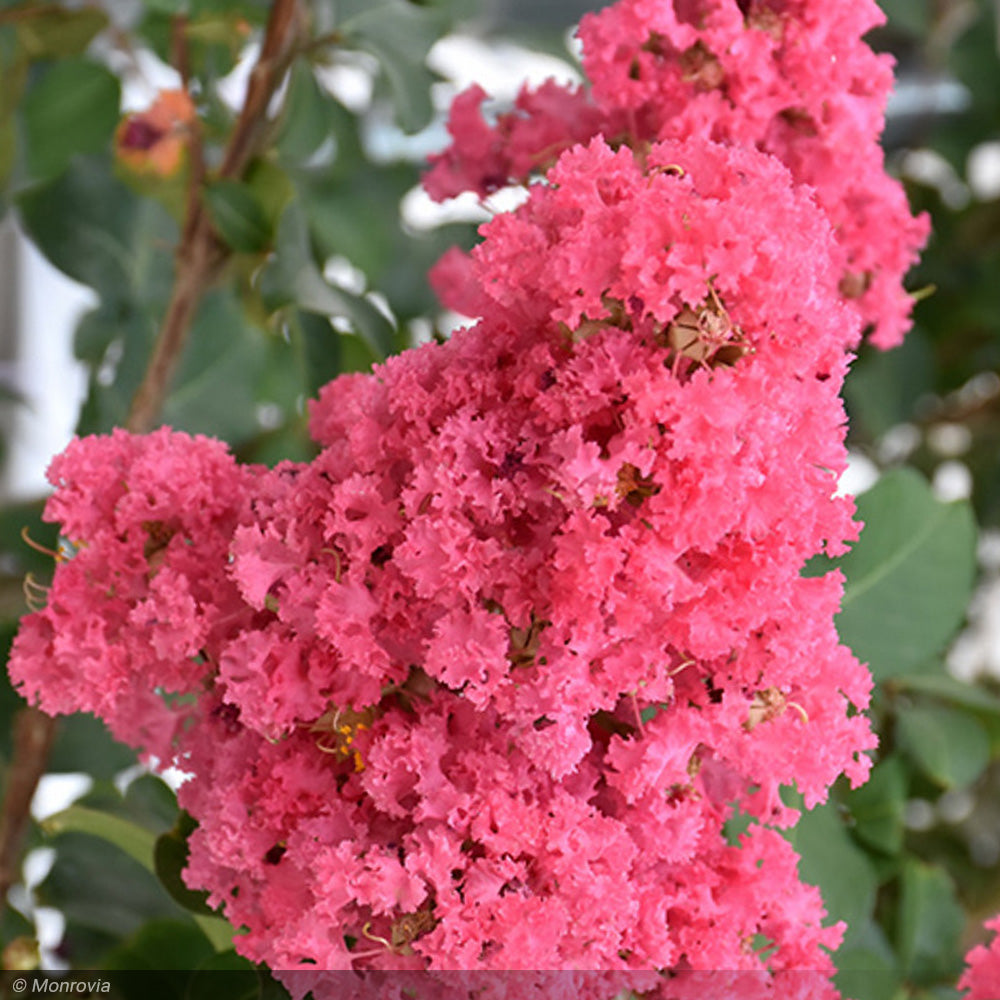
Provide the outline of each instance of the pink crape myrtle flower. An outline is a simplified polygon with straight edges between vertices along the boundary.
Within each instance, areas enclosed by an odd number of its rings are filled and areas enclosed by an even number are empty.
[[[875,740],[863,714],[872,681],[833,629],[841,592],[840,576],[803,577],[802,566],[816,552],[841,553],[857,535],[851,500],[833,495],[846,458],[840,388],[861,321],[853,303],[836,293],[837,244],[824,211],[776,158],[759,150],[695,139],[651,143],[640,153],[596,138],[565,152],[519,210],[493,219],[468,264],[468,284],[485,309],[476,326],[326,386],[311,407],[311,432],[323,449],[313,462],[239,467],[220,444],[167,431],[78,440],[53,465],[48,517],[61,523],[77,554],[57,568],[47,607],[28,617],[15,643],[10,674],[26,695],[49,711],[94,710],[119,735],[190,774],[178,800],[198,821],[185,878],[241,929],[239,952],[279,970],[478,970],[730,971],[760,977],[762,996],[803,996],[795,975],[809,969],[811,997],[833,997],[831,956],[844,927],[827,925],[819,892],[798,880],[796,854],[777,828],[796,819],[778,791],[794,783],[811,807],[841,773],[863,782]],[[751,824],[739,837],[728,826],[738,808]],[[664,997],[688,995],[670,978]],[[618,990],[595,984],[595,1000]]]
[[[1000,914],[986,922],[985,929],[994,932],[991,943],[978,945],[969,952],[966,958],[967,968],[959,980],[958,985],[959,990],[969,990],[963,996],[963,1000],[993,1000],[1000,995]]]
[[[600,133],[613,145],[628,144],[640,154],[651,141],[697,137],[762,149],[780,158],[799,183],[810,186],[836,232],[833,279],[841,295],[856,302],[877,346],[897,345],[908,327],[912,301],[901,282],[927,236],[927,219],[911,217],[901,185],[885,174],[879,139],[884,124],[883,113],[892,82],[891,57],[874,55],[861,36],[885,18],[873,0],[833,3],[816,0],[621,0],[582,19],[578,32],[589,88],[561,86],[549,80],[536,90],[524,88],[513,106],[488,125],[480,111],[487,94],[476,86],[455,98],[450,125],[453,143],[435,159],[424,186],[438,200],[470,190],[482,196],[545,172],[563,151]],[[463,286],[456,260],[438,275],[438,288],[452,307],[478,317],[481,313]]]

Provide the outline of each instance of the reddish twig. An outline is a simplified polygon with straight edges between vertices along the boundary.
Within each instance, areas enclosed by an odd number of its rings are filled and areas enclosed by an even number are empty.
[[[29,821],[31,804],[38,782],[46,770],[48,758],[55,735],[55,720],[34,707],[26,707],[16,715],[13,730],[13,757],[7,773],[6,789],[0,814],[0,906],[5,901],[10,887],[19,879],[22,848]]]
[[[203,296],[230,253],[218,240],[200,196],[200,177],[192,180],[193,197],[189,197],[181,239],[177,248],[174,288],[142,383],[136,393],[126,423],[128,429],[138,433],[149,432],[156,424],[185,344],[192,319]],[[251,74],[245,98],[218,172],[220,177],[233,179],[241,176],[258,150],[261,137],[266,134],[268,107],[296,51],[302,18],[298,0],[274,0],[260,52]],[[193,173],[200,171],[200,143],[192,158]],[[186,59],[184,47],[175,44],[175,51]]]

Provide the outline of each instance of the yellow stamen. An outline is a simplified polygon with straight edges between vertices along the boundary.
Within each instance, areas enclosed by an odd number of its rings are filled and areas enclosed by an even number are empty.
[[[33,540],[28,533],[28,525],[22,527],[20,534],[23,541],[31,548],[43,554],[50,556],[57,562],[61,562],[65,561],[65,557],[60,553],[49,548]]]

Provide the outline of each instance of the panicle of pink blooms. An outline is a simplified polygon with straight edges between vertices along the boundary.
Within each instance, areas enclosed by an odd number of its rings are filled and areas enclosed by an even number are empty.
[[[254,471],[237,465],[220,442],[159,431],[146,438],[116,430],[110,437],[79,439],[51,463],[48,475],[56,490],[46,506],[46,517],[59,523],[73,555],[60,561],[43,613],[23,618],[10,674],[17,680],[22,662],[41,705],[52,714],[89,711],[104,719],[117,737],[165,760],[173,758],[182,713],[164,703],[161,692],[196,692],[205,673],[204,656],[225,642],[232,623],[249,622],[253,617],[226,571],[231,534],[249,510],[248,490]]]
[[[486,92],[474,86],[455,99],[451,114],[452,145],[437,158],[424,186],[439,200],[470,190],[484,196],[508,184],[520,184],[550,168],[562,151],[601,133],[612,145],[629,145],[639,153],[652,141],[697,137],[757,148],[780,158],[799,183],[812,187],[837,236],[833,278],[841,296],[856,301],[873,342],[883,348],[897,345],[908,327],[912,301],[901,283],[928,234],[927,219],[911,217],[901,185],[885,173],[879,138],[884,124],[883,111],[892,83],[891,56],[874,54],[861,37],[885,18],[874,0],[834,3],[823,0],[621,0],[582,19],[578,32],[589,89],[547,82],[536,90],[523,88],[512,110],[500,113],[491,125],[481,115]],[[444,275],[438,284],[449,305],[467,311],[470,304]]]
[[[995,933],[989,945],[984,944],[978,945],[971,950],[966,957],[967,968],[958,982],[958,988],[969,992],[963,995],[963,1000],[992,1000],[1000,995],[1000,914],[985,922],[985,929]]]
[[[28,618],[12,653],[12,678],[47,711],[94,710],[120,735],[190,773],[179,801],[197,820],[186,877],[247,932],[235,939],[241,953],[278,969],[568,969],[769,972],[762,996],[802,996],[783,975],[812,969],[811,998],[837,996],[828,978],[842,926],[826,926],[819,892],[798,880],[794,850],[775,828],[794,819],[778,790],[794,783],[812,806],[841,772],[864,781],[874,740],[864,715],[871,677],[839,641],[832,622],[841,596],[840,576],[802,577],[803,563],[820,550],[837,555],[857,533],[851,500],[833,495],[845,458],[840,387],[861,320],[835,289],[836,248],[827,217],[777,159],[757,150],[695,139],[649,144],[641,155],[598,138],[567,151],[519,210],[490,222],[464,279],[485,308],[477,326],[326,386],[311,409],[311,432],[323,449],[313,462],[241,468],[218,443],[166,431],[79,440],[51,467],[56,492],[46,511],[77,550],[56,572],[47,607]],[[729,825],[739,809],[750,826],[739,836]]]

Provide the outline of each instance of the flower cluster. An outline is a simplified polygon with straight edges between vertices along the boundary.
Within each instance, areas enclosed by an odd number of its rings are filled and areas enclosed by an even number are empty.
[[[427,190],[439,200],[470,190],[485,195],[509,184],[519,184],[549,168],[563,151],[600,133],[614,145],[629,144],[639,156],[650,142],[673,138],[699,137],[761,149],[781,159],[799,183],[812,187],[837,236],[833,277],[842,297],[856,300],[874,343],[886,348],[899,343],[908,326],[912,300],[901,284],[927,234],[927,219],[912,219],[901,186],[884,172],[880,144],[884,105],[892,83],[891,57],[874,55],[861,36],[885,18],[873,0],[838,3],[808,0],[622,0],[605,10],[584,17],[578,30],[590,90],[547,83],[537,90],[523,89],[513,108],[487,124],[480,111],[487,94],[476,86],[455,99],[451,119],[452,145],[438,157],[426,181]],[[470,302],[445,274],[438,284],[454,307],[469,312]]]
[[[839,389],[859,320],[829,289],[832,239],[826,219],[776,160],[754,150],[697,142],[653,144],[641,160],[598,139],[566,153],[521,209],[490,224],[473,275],[491,312],[477,327],[325,387],[312,411],[312,433],[325,448],[313,463],[240,468],[217,443],[168,432],[78,440],[51,468],[57,491],[48,508],[77,552],[56,574],[47,608],[26,620],[13,657],[13,677],[49,711],[94,710],[120,735],[189,771],[180,801],[199,821],[187,876],[247,930],[239,949],[278,968],[380,968],[827,969],[840,928],[823,928],[819,895],[797,881],[793,850],[770,826],[791,820],[778,788],[794,782],[812,805],[842,770],[862,781],[872,740],[863,715],[870,679],[833,632],[840,580],[799,575],[815,551],[839,552],[856,533],[850,501],[831,497],[845,458]],[[757,821],[740,840],[725,832],[737,806]]]
[[[995,932],[990,945],[978,945],[971,950],[966,959],[968,967],[958,982],[958,988],[970,991],[964,996],[964,1000],[990,1000],[1000,994],[1000,914],[985,923],[986,930]]]
[[[186,877],[242,928],[239,951],[276,969],[496,969],[721,970],[764,975],[761,995],[777,995],[770,978],[813,969],[809,997],[836,995],[826,978],[842,928],[826,926],[819,893],[798,881],[795,852],[775,828],[795,820],[778,792],[794,784],[811,807],[840,773],[864,781],[874,740],[864,715],[871,678],[835,635],[841,579],[801,575],[814,553],[839,554],[858,533],[850,500],[833,495],[845,461],[840,385],[863,322],[858,301],[843,294],[844,241],[801,174],[766,149],[731,122],[718,135],[662,139],[651,124],[641,144],[607,131],[581,93],[546,88],[524,101],[523,135],[552,147],[563,102],[578,143],[564,150],[517,211],[493,219],[472,258],[451,257],[442,266],[481,319],[474,327],[325,386],[311,410],[311,432],[323,449],[313,462],[240,467],[219,443],[167,431],[77,440],[53,465],[48,518],[60,522],[75,555],[58,567],[46,607],[26,619],[10,660],[13,680],[47,711],[93,710],[116,734],[189,773],[179,801],[197,820]],[[728,25],[728,3],[625,3],[584,25],[596,94],[626,121],[652,121],[695,51],[714,80],[703,32]],[[736,66],[766,94],[791,58],[791,39],[831,20],[793,2],[740,5],[738,36],[719,65],[732,85],[714,103],[737,106]],[[854,118],[874,123],[882,85],[858,93]],[[492,134],[473,139],[491,157]],[[669,997],[691,995],[672,978]]]

